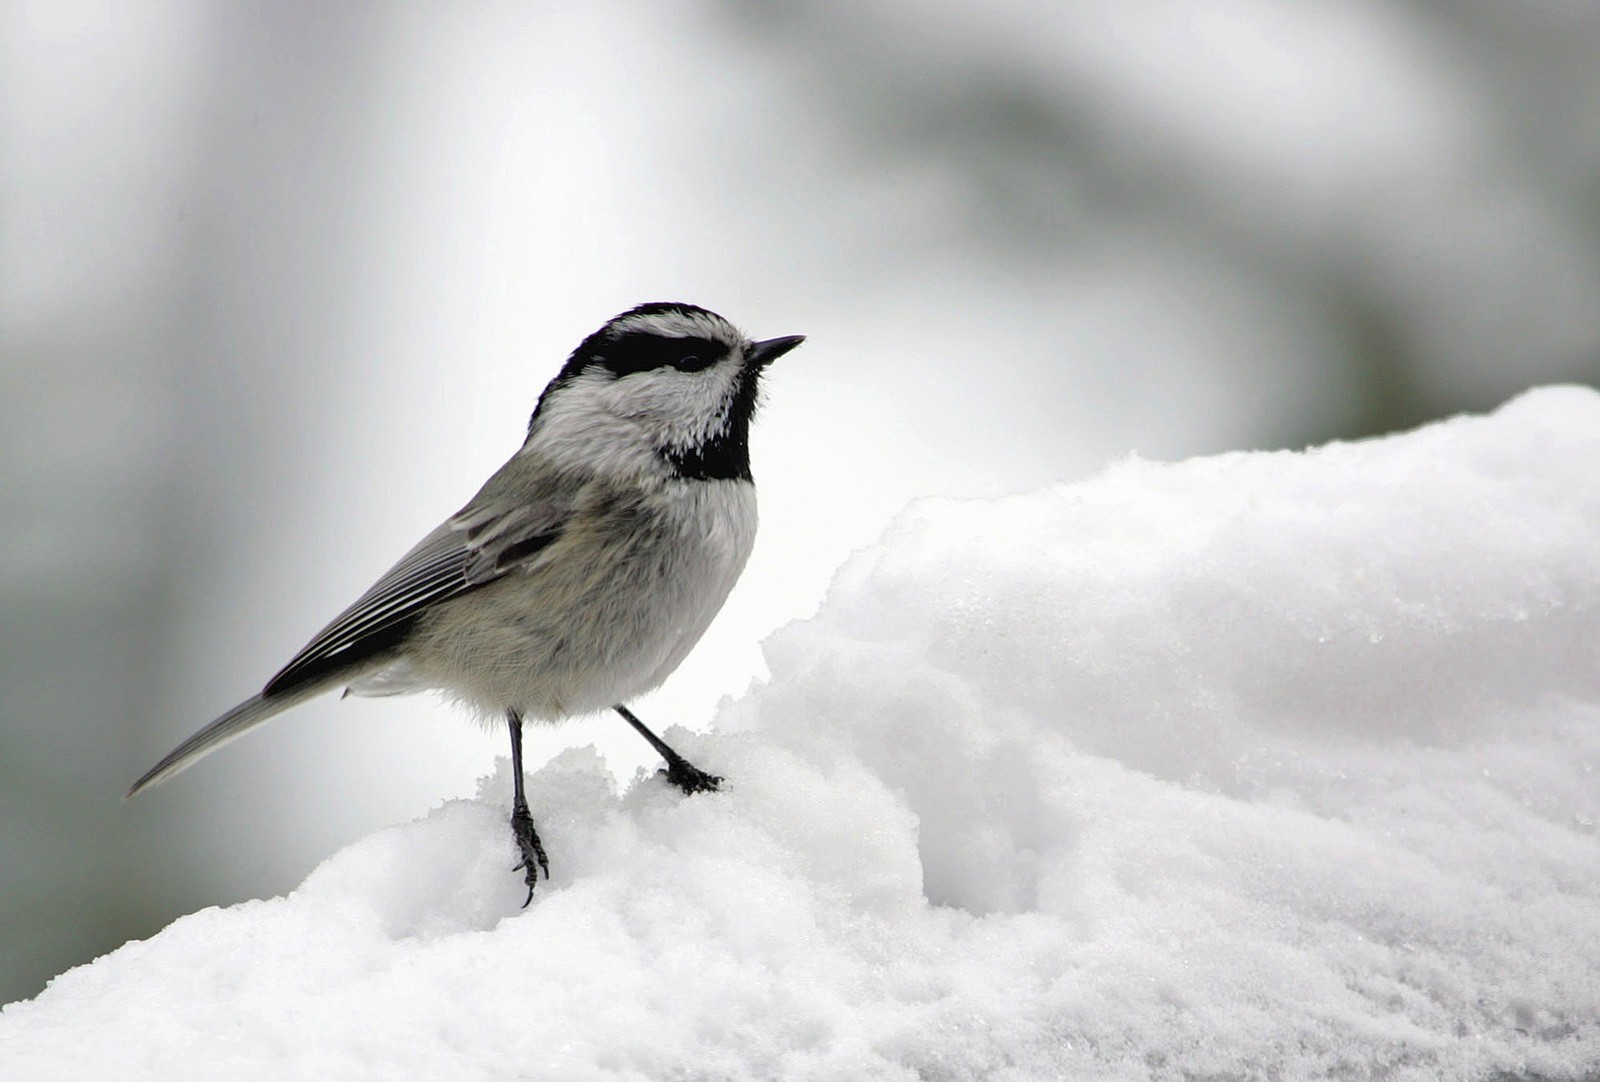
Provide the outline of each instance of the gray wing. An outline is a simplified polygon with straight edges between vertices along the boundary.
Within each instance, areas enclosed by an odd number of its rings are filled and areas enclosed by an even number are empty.
[[[282,711],[362,674],[364,662],[398,645],[417,616],[429,606],[470,591],[530,562],[559,536],[571,518],[581,483],[543,474],[524,460],[514,459],[486,484],[462,512],[429,534],[350,607],[318,635],[260,692],[191,736],[134,784],[130,796],[161,782]]]
[[[485,491],[452,518],[429,534],[343,613],[319,633],[263,688],[262,697],[272,697],[395,646],[416,616],[429,607],[471,591],[527,563],[559,536],[571,514],[564,504],[493,498]]]

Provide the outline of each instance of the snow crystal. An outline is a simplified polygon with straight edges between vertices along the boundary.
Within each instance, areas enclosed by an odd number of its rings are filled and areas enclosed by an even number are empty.
[[[684,754],[728,779],[723,792],[685,799],[652,776],[619,790],[592,749],[569,751],[529,778],[554,877],[525,911],[505,820],[511,786],[505,764],[476,794],[336,853],[288,897],[198,913],[55,980],[41,996],[0,1013],[0,1075],[6,1078],[1089,1079],[1581,1077],[1600,1061],[1600,395],[1575,387],[1531,392],[1487,418],[1458,418],[1399,436],[1296,453],[1236,454],[1172,464],[1126,461],[1088,482],[996,501],[922,500],[840,571],[820,614],[776,633],[766,645],[771,681],[722,709],[712,734],[672,734]]]

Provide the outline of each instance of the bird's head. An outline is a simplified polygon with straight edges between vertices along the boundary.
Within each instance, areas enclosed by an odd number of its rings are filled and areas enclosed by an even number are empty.
[[[527,447],[569,466],[617,470],[662,469],[674,475],[697,480],[749,480],[748,427],[758,401],[759,377],[768,364],[804,341],[799,335],[752,342],[721,315],[684,303],[648,303],[622,313],[583,340],[541,396],[529,424]]]

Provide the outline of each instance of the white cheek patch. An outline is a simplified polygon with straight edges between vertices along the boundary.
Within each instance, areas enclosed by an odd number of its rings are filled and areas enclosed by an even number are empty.
[[[697,447],[726,430],[742,364],[742,352],[734,350],[728,358],[697,373],[661,368],[617,378],[593,369],[576,376],[545,402],[528,446],[557,461],[607,472],[633,472],[663,469],[658,453],[663,449],[686,450]]]
[[[655,446],[685,449],[697,446],[726,430],[742,364],[738,352],[699,372],[684,372],[673,369],[659,369],[627,375],[613,383],[610,397],[613,409],[620,415],[633,418],[650,431]]]

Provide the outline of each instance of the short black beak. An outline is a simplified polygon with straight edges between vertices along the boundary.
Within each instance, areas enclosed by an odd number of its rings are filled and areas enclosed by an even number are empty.
[[[752,343],[747,356],[747,363],[758,366],[765,366],[793,349],[805,340],[804,336],[795,335],[770,339]]]

